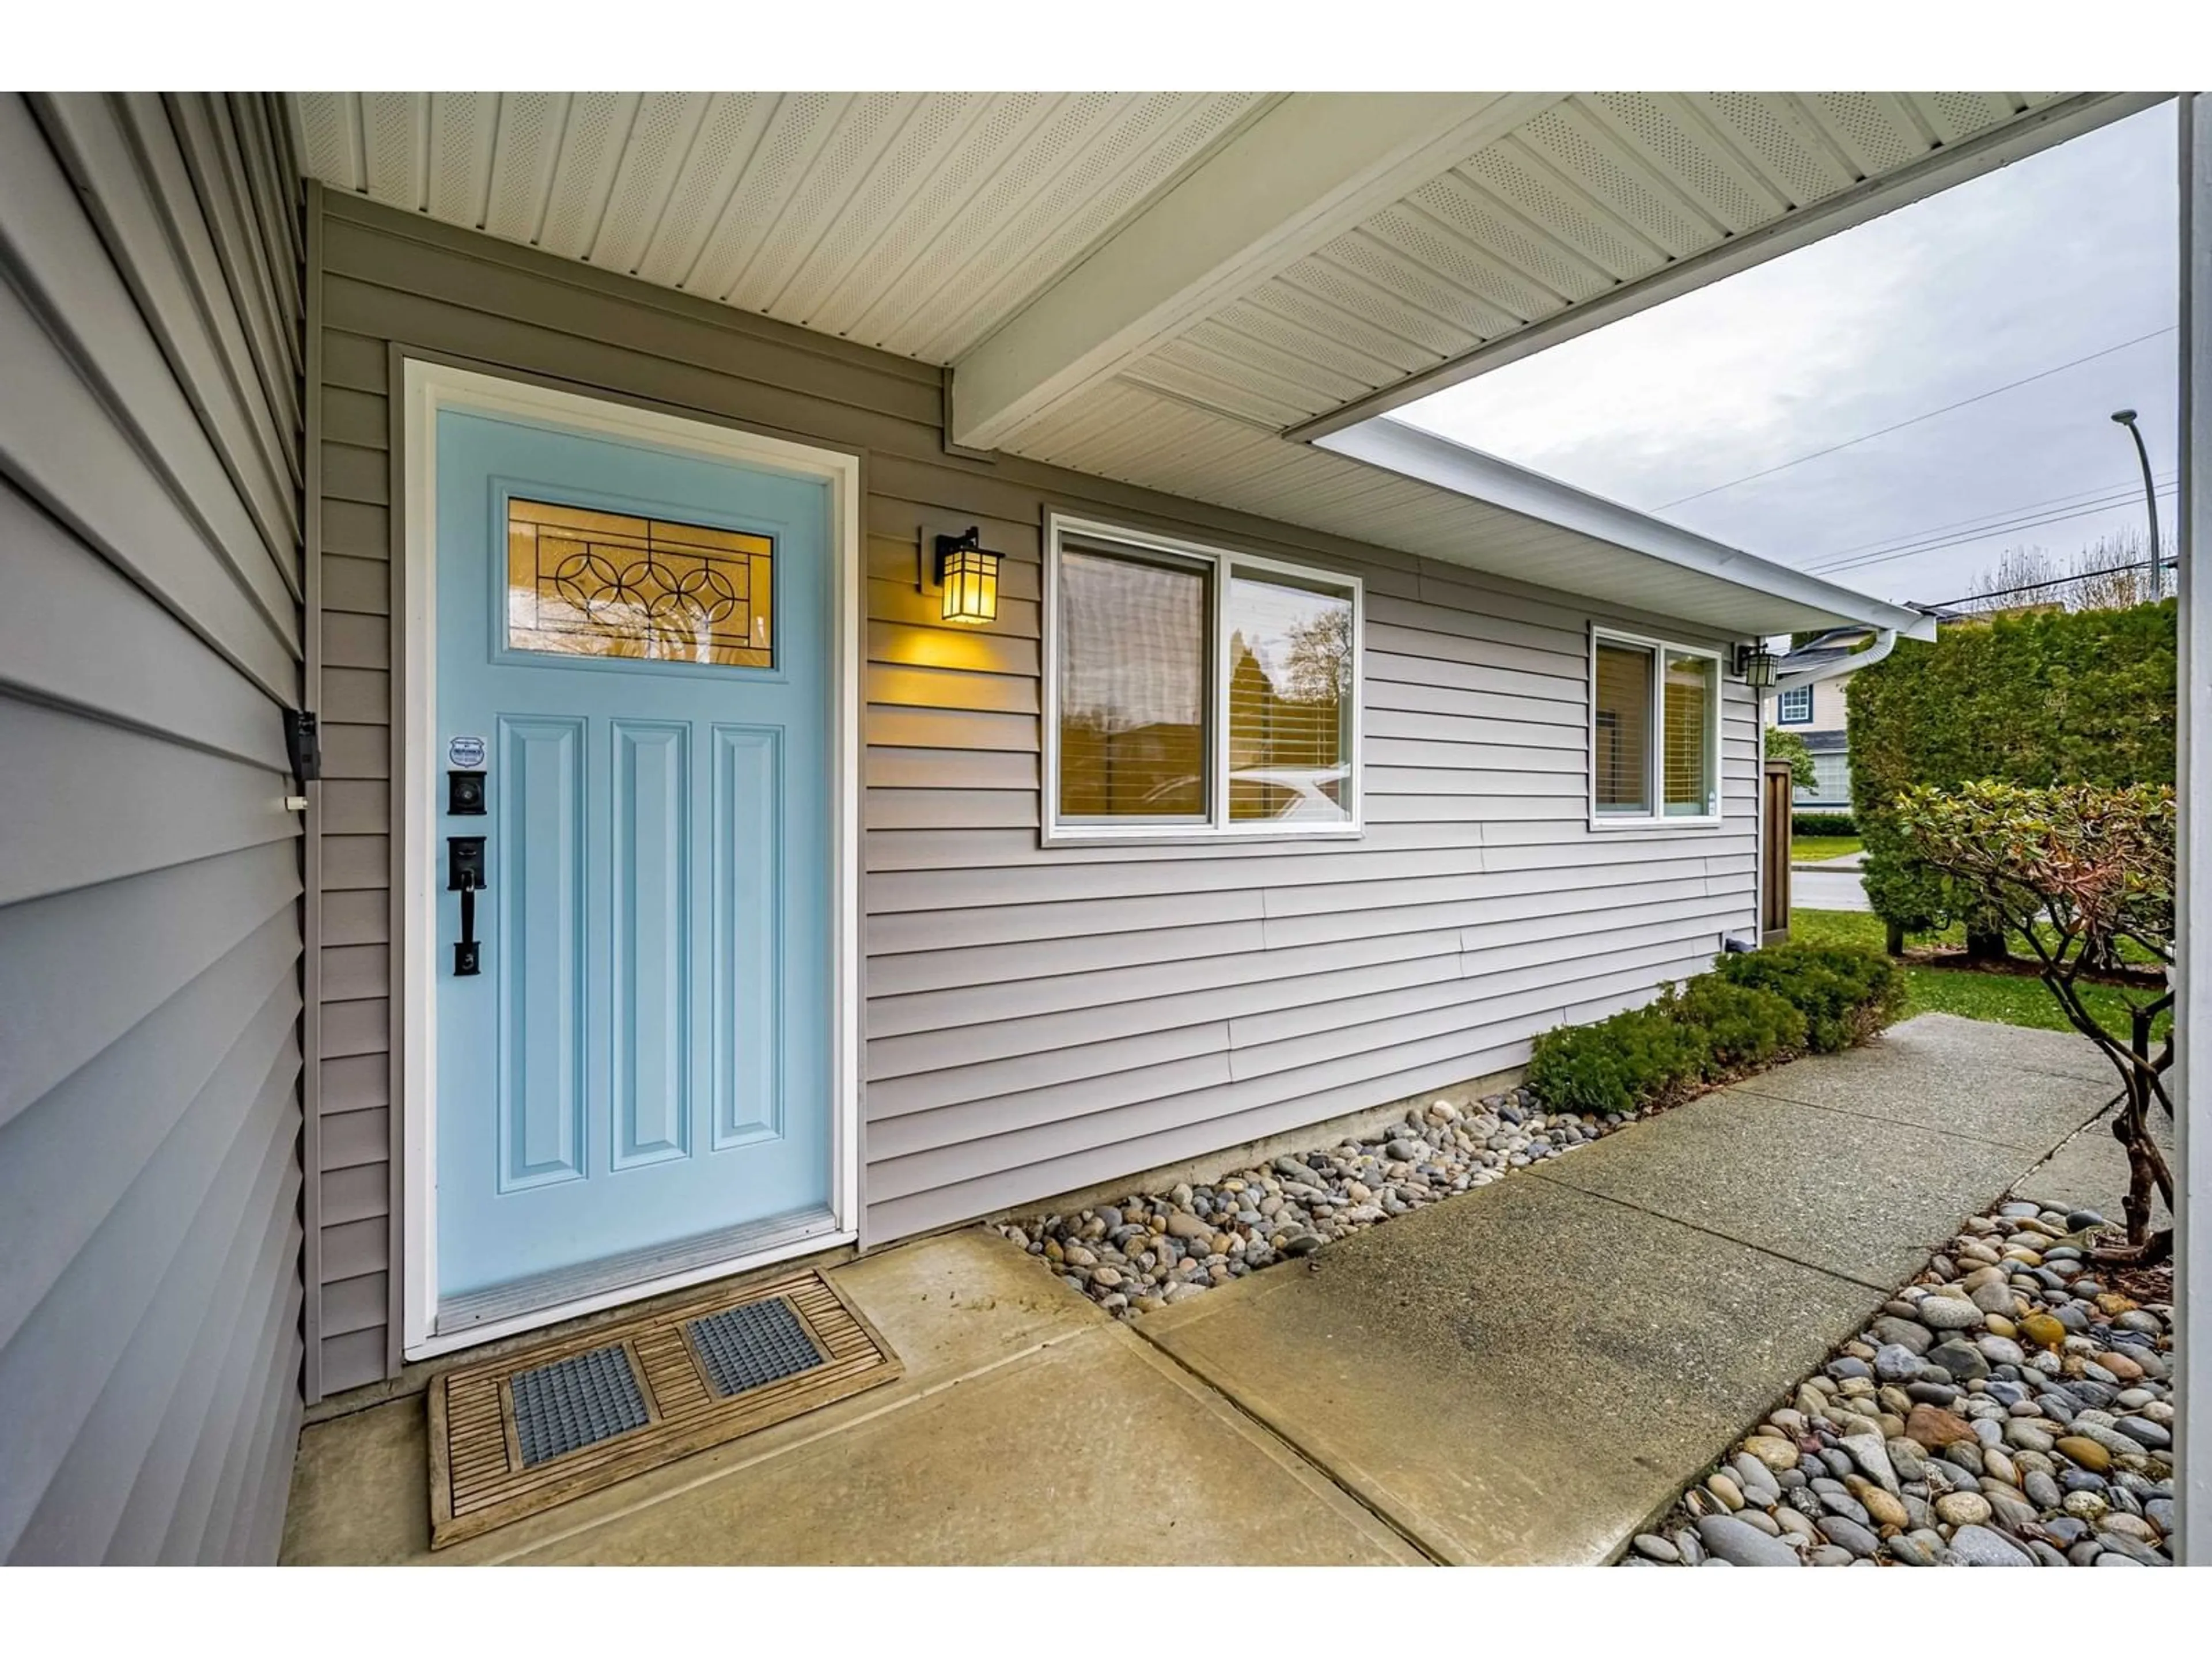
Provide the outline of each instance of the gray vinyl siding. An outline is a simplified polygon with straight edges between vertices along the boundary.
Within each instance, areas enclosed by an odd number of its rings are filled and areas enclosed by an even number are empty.
[[[301,1416],[301,830],[289,793],[280,709],[298,698],[301,656],[300,234],[287,135],[259,97],[21,96],[0,94],[0,1559],[18,1562],[273,1560]]]
[[[374,1379],[395,1363],[396,1275],[392,898],[392,358],[397,347],[862,452],[866,482],[864,1241],[900,1237],[1519,1063],[1534,1031],[1629,1004],[1709,961],[1723,933],[1754,921],[1756,708],[1740,684],[1725,687],[1723,825],[1717,830],[1592,832],[1586,823],[1587,634],[1592,620],[1699,642],[1696,630],[1218,508],[1006,457],[985,462],[947,453],[933,369],[338,195],[321,196],[322,701],[332,775],[323,793],[321,1383],[330,1392]],[[1366,835],[1356,842],[1040,848],[1040,534],[1048,509],[1133,523],[1359,574],[1367,582]],[[987,629],[945,629],[915,582],[921,525],[975,524],[1006,557],[999,620]]]

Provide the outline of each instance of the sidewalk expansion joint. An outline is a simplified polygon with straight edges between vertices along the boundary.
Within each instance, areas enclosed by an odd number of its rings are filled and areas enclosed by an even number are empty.
[[[1977,1134],[1959,1129],[1912,1123],[1897,1118],[1827,1103],[1818,1103],[1757,1087],[1747,1082],[1729,1085],[1722,1092],[1739,1092],[1767,1100],[1850,1118],[1859,1121],[1875,1122],[1959,1140],[2021,1152],[2040,1162],[2114,1104],[2111,1102],[2093,1109],[2089,1116],[2051,1146],[2039,1152],[2034,1146]]]
[[[1453,1565],[1408,1526],[1373,1499],[1340,1480],[1327,1462],[1285,1430],[1260,1414],[1237,1396],[1144,1332],[1140,1321],[1124,1322],[1126,1328],[1142,1340],[1148,1350],[1220,1401],[1265,1439],[1274,1443],[1388,1529],[1432,1565]]]
[[[1547,1170],[1531,1170],[1528,1173],[1589,1198],[1605,1202],[1747,1249],[1755,1253],[1838,1279],[1841,1282],[1873,1291],[1885,1297],[1894,1292],[1894,1285],[1879,1284],[1820,1263],[1802,1259],[1766,1245],[1610,1194],[1583,1188],[1563,1174]]]

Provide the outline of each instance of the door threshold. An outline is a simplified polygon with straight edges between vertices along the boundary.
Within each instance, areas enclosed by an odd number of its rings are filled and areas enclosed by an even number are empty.
[[[437,1308],[430,1335],[405,1352],[410,1360],[450,1352],[669,1291],[737,1273],[853,1240],[854,1233],[839,1231],[836,1215],[827,1206],[816,1206],[514,1281],[442,1300]]]

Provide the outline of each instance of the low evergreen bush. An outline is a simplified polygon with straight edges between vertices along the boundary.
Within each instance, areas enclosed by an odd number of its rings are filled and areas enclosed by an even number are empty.
[[[1859,833],[1856,818],[1850,813],[1838,812],[1796,811],[1793,815],[1793,832],[1796,836],[1841,837],[1856,836]]]
[[[1732,1074],[1761,1069],[1805,1052],[1808,1039],[1807,1018],[1793,1003],[1772,991],[1732,982],[1709,973],[1664,991],[1660,1002],[1676,1020],[1702,1032],[1707,1052],[1706,1081],[1716,1081]]]
[[[1881,953],[1862,949],[1788,945],[1717,959],[1715,972],[1728,983],[1770,992],[1790,1002],[1806,1019],[1808,1047],[1814,1053],[1832,1053],[1865,1040],[1896,1014],[1905,994],[1903,975],[1898,966]]]
[[[1550,1109],[1605,1114],[1625,1114],[1679,1097],[1703,1079],[1708,1061],[1706,1044],[1699,1030],[1678,1020],[1668,1006],[1658,1003],[1620,1012],[1589,1025],[1559,1028],[1537,1037],[1526,1079],[1527,1086]]]
[[[1657,1000],[1589,1024],[1558,1028],[1535,1038],[1525,1085],[1547,1109],[1625,1115],[1682,1098],[1700,1086],[1778,1063],[1807,1052],[1831,1053],[1864,1041],[1895,1017],[1905,997],[1902,971],[1881,952],[1854,948],[1785,945],[1717,958],[1714,970],[1662,990]]]

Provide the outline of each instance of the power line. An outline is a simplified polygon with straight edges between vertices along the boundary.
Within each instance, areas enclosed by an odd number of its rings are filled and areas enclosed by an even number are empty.
[[[1969,528],[1989,521],[2053,508],[2081,505],[2094,498],[2100,500],[2114,495],[2139,494],[2139,478],[2128,477],[2102,485],[1942,522],[1906,532],[1889,532],[1863,542],[1829,550],[1814,556],[1805,568],[1813,571],[1847,562],[1846,556],[1869,550],[1883,550],[1948,530]],[[2158,481],[2160,489],[2172,483],[2176,475],[2168,475]]]
[[[1742,477],[1664,503],[1650,511],[1661,512],[1735,488],[1900,430],[1994,397],[2177,331],[2177,325],[2168,325],[1946,405]]]
[[[1953,536],[1917,539],[1860,557],[1823,565],[1806,567],[1808,574],[1827,574],[1840,570],[1859,568],[1922,552],[1931,551],[2078,519],[2099,515],[2142,500],[2140,490],[2130,490],[2067,511],[2030,515],[1982,525]],[[2178,493],[2173,485],[2158,488],[2154,493],[2162,498]]]
[[[2129,564],[2107,571],[2077,572],[2069,575],[1966,595],[1956,599],[1940,602],[1931,608],[1939,610],[2014,594],[2094,580],[2107,574],[2117,574],[2139,568],[2137,565]],[[2161,571],[2176,568],[2179,562],[2177,558],[2169,557],[2159,560],[2157,568]]]

